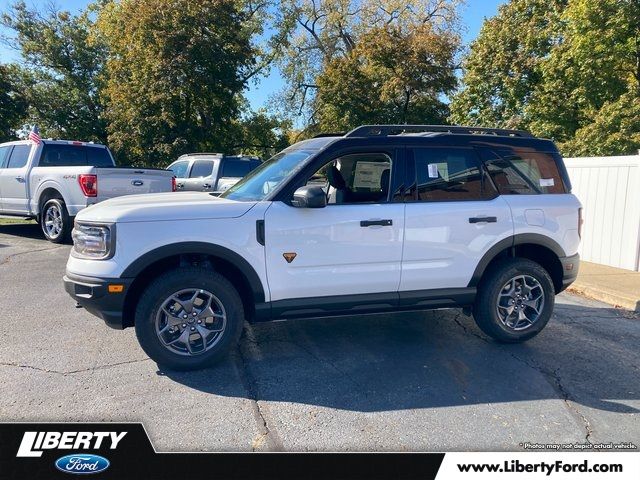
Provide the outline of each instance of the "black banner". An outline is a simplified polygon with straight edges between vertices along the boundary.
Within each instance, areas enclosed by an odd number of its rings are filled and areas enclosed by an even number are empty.
[[[435,478],[445,454],[406,453],[156,453],[141,424],[111,423],[16,423],[0,425],[0,479],[69,479],[74,474],[81,477],[112,479],[245,479],[374,479],[378,478],[427,480]]]

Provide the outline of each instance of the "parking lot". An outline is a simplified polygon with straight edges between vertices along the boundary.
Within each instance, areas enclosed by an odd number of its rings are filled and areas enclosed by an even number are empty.
[[[133,329],[115,332],[81,309],[64,292],[61,280],[70,247],[53,245],[41,239],[37,225],[0,225],[0,320],[3,334],[0,346],[0,421],[142,421],[157,449],[177,451],[280,450],[519,450],[522,443],[563,443],[640,442],[640,317],[604,304],[568,294],[558,296],[554,318],[543,333],[524,345],[499,345],[485,336],[458,310],[285,322],[246,326],[239,349],[223,363],[211,369],[192,373],[163,372],[139,349]]]

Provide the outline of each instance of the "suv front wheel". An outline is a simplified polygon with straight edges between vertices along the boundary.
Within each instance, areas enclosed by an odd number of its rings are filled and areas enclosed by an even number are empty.
[[[237,291],[225,277],[213,271],[192,267],[181,267],[163,274],[149,285],[140,298],[135,312],[135,329],[140,345],[148,356],[162,366],[175,370],[193,370],[211,365],[222,358],[238,341],[241,334],[244,318],[243,304]]]
[[[516,258],[502,261],[495,266],[480,283],[474,310],[475,321],[484,333],[501,342],[514,343],[525,341],[537,335],[547,324],[553,311],[555,296],[553,283],[547,271],[537,263],[527,259]]]

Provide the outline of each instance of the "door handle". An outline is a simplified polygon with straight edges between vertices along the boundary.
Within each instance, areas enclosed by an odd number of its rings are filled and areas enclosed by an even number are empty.
[[[203,183],[203,188],[208,189],[212,188],[211,187],[211,184],[205,183],[204,185]]]
[[[25,183],[25,178],[21,176],[17,176],[16,178],[15,176],[15,180],[19,182],[20,183]]]
[[[496,223],[497,221],[497,217],[493,216],[489,216],[485,217],[473,217],[469,218],[469,223]]]
[[[177,189],[180,189],[184,187],[184,184],[182,183],[177,183],[176,186]]]
[[[392,224],[392,220],[390,219],[386,219],[382,220],[366,220],[360,221],[360,226],[362,227],[377,226],[391,226]]]

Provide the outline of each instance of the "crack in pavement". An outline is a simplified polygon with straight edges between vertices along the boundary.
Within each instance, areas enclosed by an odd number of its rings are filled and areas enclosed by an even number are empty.
[[[7,264],[10,260],[18,256],[33,253],[60,249],[65,247],[65,245],[60,245],[58,246],[50,247],[33,250],[23,251],[24,252],[19,252],[12,254],[9,255],[1,261],[0,262],[0,266]]]
[[[577,403],[573,400],[571,395],[563,384],[559,373],[560,367],[552,371],[544,367],[533,360],[524,359],[513,353],[501,346],[501,350],[528,367],[537,371],[542,374],[545,379],[558,394],[571,414],[580,421],[585,431],[585,441],[592,445],[591,438],[593,434],[593,429],[590,422],[584,413],[578,408]],[[457,314],[453,320],[465,333],[470,334],[478,338],[484,342],[495,346],[499,346],[486,338],[466,328],[466,326],[459,321],[460,314]]]
[[[248,360],[243,353],[242,342],[238,343],[236,358],[240,361],[235,363],[236,368],[241,381],[251,401],[253,413],[259,430],[259,436],[252,441],[252,451],[255,451],[266,442],[270,451],[283,451],[284,447],[275,427],[271,426],[267,418],[268,416],[266,404],[263,408],[259,399],[259,395],[256,378],[251,374]],[[247,349],[257,352],[259,345],[253,334],[250,326],[245,323],[243,335]]]
[[[65,376],[74,374],[90,372],[107,369],[123,365],[150,361],[149,357],[144,359],[134,360],[119,362],[81,369],[66,371],[62,371],[33,366],[31,365],[14,362],[0,362],[0,366],[13,367],[23,369],[29,369],[45,373],[54,374]]]

